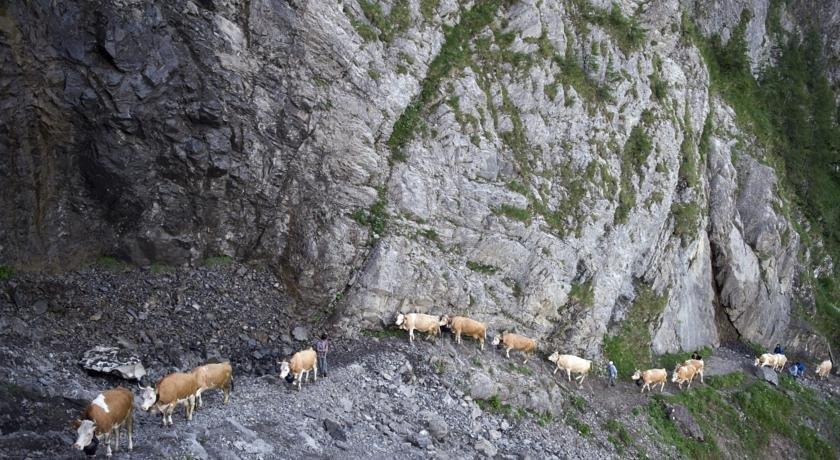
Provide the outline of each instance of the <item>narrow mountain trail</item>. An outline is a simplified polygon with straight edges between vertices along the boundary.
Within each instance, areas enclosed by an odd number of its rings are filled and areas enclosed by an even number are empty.
[[[418,340],[411,346],[404,337],[341,339],[335,340],[328,377],[305,383],[300,392],[272,373],[261,376],[238,373],[229,405],[223,405],[221,391],[205,393],[204,407],[196,412],[192,421],[186,421],[182,408],[175,412],[173,427],[161,427],[159,414],[144,413],[137,407],[133,452],[120,451],[115,458],[222,458],[229,459],[321,458],[469,458],[478,455],[505,458],[618,458],[630,453],[677,455],[673,447],[655,442],[659,438],[648,422],[645,409],[653,397],[625,378],[612,387],[607,387],[605,378],[594,371],[580,388],[559,372],[552,376],[553,364],[538,356],[522,366],[521,357],[514,351],[509,359],[489,345],[483,352],[471,340],[457,346],[447,335],[432,341]],[[0,454],[21,458],[81,459],[84,455],[69,448],[75,437],[68,423],[77,414],[83,402],[28,394],[18,396],[18,418],[40,417],[26,410],[32,400],[41,399],[41,405],[60,404],[47,416],[53,419],[43,426],[34,425],[12,430],[6,424],[0,437]],[[742,371],[749,377],[753,372],[749,355],[720,347],[707,359],[706,378]],[[115,379],[78,373],[67,376],[94,393],[114,384]],[[807,379],[805,384],[838,395],[834,377],[826,384]],[[608,430],[612,419],[623,430],[627,445]],[[676,395],[680,391],[669,380],[663,395]],[[704,386],[696,380],[693,388]]]

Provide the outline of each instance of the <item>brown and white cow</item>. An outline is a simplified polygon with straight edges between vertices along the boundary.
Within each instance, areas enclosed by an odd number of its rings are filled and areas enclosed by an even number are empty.
[[[141,387],[142,393],[142,409],[147,412],[154,408],[162,413],[162,425],[173,425],[172,414],[179,403],[185,405],[185,413],[187,420],[192,420],[192,416],[195,405],[195,396],[199,389],[198,381],[193,373],[183,373],[177,372],[168,375],[161,379],[155,386]]]
[[[133,408],[134,394],[123,386],[101,392],[84,410],[80,418],[74,421],[73,425],[77,432],[77,440],[73,445],[76,449],[83,450],[87,453],[93,453],[100,437],[104,440],[107,447],[106,456],[110,457],[112,453],[111,446],[111,435],[116,434],[114,450],[118,450],[120,442],[120,428],[125,427],[127,432],[129,450],[133,450]],[[93,442],[92,452],[90,447]]]
[[[196,394],[197,400],[197,407],[200,408],[203,403],[201,394],[206,391],[216,389],[222,389],[224,396],[224,404],[228,404],[230,392],[233,388],[233,384],[232,367],[229,361],[221,363],[210,363],[194,368],[191,372],[195,377],[199,388]]]

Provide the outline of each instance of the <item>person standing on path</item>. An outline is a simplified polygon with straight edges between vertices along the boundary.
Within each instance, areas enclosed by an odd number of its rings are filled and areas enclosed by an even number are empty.
[[[326,377],[328,373],[327,354],[330,350],[330,345],[327,334],[323,333],[320,338],[314,342],[314,346],[317,353],[318,361],[318,367],[321,371],[322,377]]]
[[[617,375],[617,369],[612,361],[609,361],[607,368],[608,372],[609,386],[615,386],[615,382]]]

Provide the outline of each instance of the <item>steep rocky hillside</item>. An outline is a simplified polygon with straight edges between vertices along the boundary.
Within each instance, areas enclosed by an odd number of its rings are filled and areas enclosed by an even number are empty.
[[[483,351],[469,338],[457,346],[448,332],[430,341],[420,334],[412,346],[403,330],[365,331],[359,336],[334,337],[328,376],[305,384],[299,392],[277,376],[277,361],[305,346],[328,325],[306,325],[281,313],[285,296],[263,269],[231,265],[220,267],[152,273],[114,267],[87,269],[57,277],[21,275],[0,283],[0,458],[84,459],[84,455],[70,447],[76,436],[69,424],[101,390],[120,384],[133,388],[136,383],[82,369],[78,361],[84,351],[98,345],[118,346],[142,359],[152,381],[173,370],[185,370],[211,359],[231,358],[235,374],[231,403],[223,406],[220,391],[203,395],[205,404],[188,423],[179,409],[172,427],[160,427],[160,415],[141,412],[137,395],[133,453],[118,453],[115,458],[280,459],[291,458],[411,458],[594,459],[640,457],[741,458],[836,458],[840,441],[840,382],[836,376],[817,381],[810,360],[806,379],[778,376],[775,387],[762,380],[777,377],[773,370],[758,371],[752,365],[753,351],[739,346],[703,351],[706,364],[705,383],[695,381],[690,390],[681,391],[670,381],[663,392],[641,394],[623,369],[615,387],[607,387],[601,359],[581,387],[567,381],[546,358],[550,349],[542,349],[525,364],[517,351],[507,360],[503,350],[487,345]],[[660,356],[656,363],[669,369],[685,354]],[[96,458],[105,458],[102,445]]]
[[[35,0],[0,5],[0,185],[7,195],[0,203],[0,275],[60,271],[96,260],[120,260],[155,272],[232,258],[265,266],[284,297],[273,314],[336,323],[346,331],[383,328],[397,311],[463,312],[490,323],[495,330],[514,329],[537,338],[546,346],[591,357],[608,356],[628,366],[652,363],[654,355],[739,339],[767,346],[782,341],[798,353],[826,357],[840,336],[835,259],[840,252],[837,109],[837,26],[834,2],[708,0],[598,1],[487,0],[199,1],[150,2],[130,0],[78,2]]]

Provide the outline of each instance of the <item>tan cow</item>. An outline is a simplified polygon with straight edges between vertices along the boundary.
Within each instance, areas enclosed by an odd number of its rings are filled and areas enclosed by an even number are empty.
[[[559,352],[555,352],[547,359],[550,361],[555,363],[556,367],[553,373],[554,374],[561,369],[566,370],[568,381],[571,382],[571,373],[581,374],[575,379],[580,386],[590,370],[592,362],[588,360],[572,355],[565,354],[561,355]]]
[[[685,365],[678,365],[675,369],[672,376],[672,382],[677,383],[681,391],[683,382],[688,382],[688,387],[689,389],[696,372],[695,368],[693,366]]]
[[[492,343],[495,346],[503,344],[506,349],[506,357],[510,359],[509,352],[511,349],[520,351],[526,356],[522,364],[526,364],[529,358],[529,353],[533,353],[536,349],[537,344],[534,340],[517,334],[506,332],[503,333],[495,337]]]
[[[766,353],[755,359],[754,365],[760,367],[766,366],[778,371],[783,369],[786,363],[787,359],[785,355],[779,354]]]
[[[700,360],[694,359],[687,359],[683,364],[693,367],[695,369],[695,373],[700,377],[702,383],[704,383],[704,378],[703,380],[704,372],[704,362],[701,358]]]
[[[284,361],[280,363],[281,367],[280,374],[281,379],[291,375],[293,378],[292,383],[297,383],[300,392],[304,378],[308,381],[310,371],[314,373],[314,381],[317,382],[317,355],[313,348],[309,348],[295,353],[289,361]]]
[[[155,387],[140,387],[142,391],[142,409],[147,412],[154,408],[162,413],[162,426],[173,425],[172,414],[179,403],[185,405],[185,413],[187,420],[192,420],[196,393],[200,390],[196,377],[193,373],[183,373],[177,372],[168,375],[158,381]]]
[[[210,363],[194,368],[191,372],[195,375],[199,388],[196,394],[197,402],[197,407],[200,408],[203,404],[201,394],[206,391],[216,389],[222,389],[224,396],[224,404],[228,404],[230,392],[233,388],[233,384],[232,367],[229,361],[221,363]]]
[[[484,347],[484,343],[486,339],[487,327],[484,323],[479,322],[467,317],[459,316],[450,317],[444,314],[441,318],[441,322],[448,325],[452,330],[455,335],[456,343],[458,344],[462,343],[461,336],[465,335],[479,341],[481,351]]]
[[[667,381],[667,373],[666,369],[650,369],[643,372],[637,369],[631,379],[640,383],[644,383],[641,390],[642,394],[646,387],[650,393],[652,385],[654,388],[656,384],[661,384],[660,391],[664,391],[664,387]]]
[[[102,392],[84,409],[80,418],[75,420],[73,425],[77,432],[77,439],[73,446],[77,449],[84,450],[89,454],[95,453],[96,442],[91,453],[88,446],[94,441],[94,436],[103,438],[107,446],[106,457],[112,457],[111,442],[111,434],[115,435],[115,441],[114,450],[119,450],[120,438],[120,428],[125,427],[127,432],[129,450],[133,450],[133,408],[134,394],[123,386]]]
[[[817,366],[816,370],[816,374],[822,379],[827,378],[832,368],[832,362],[829,360],[825,360]]]
[[[413,343],[415,330],[428,333],[427,337],[434,335],[440,335],[440,326],[446,324],[440,318],[430,315],[419,313],[410,313],[406,314],[399,314],[396,321],[396,325],[402,329],[409,331],[410,342]]]

